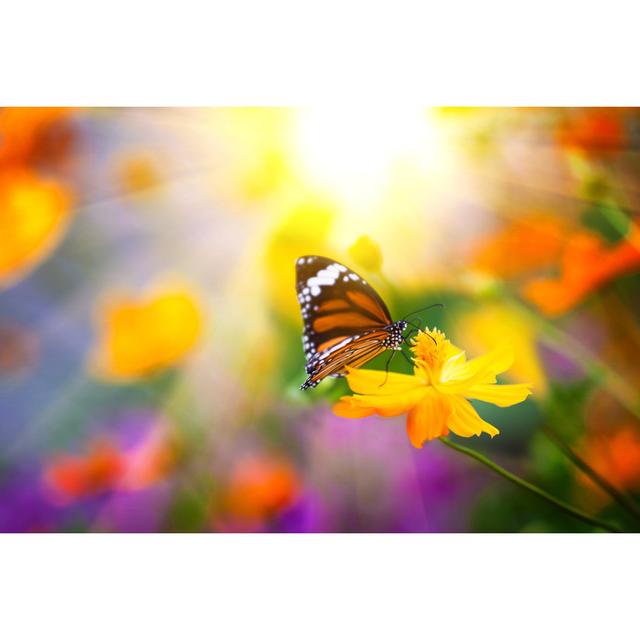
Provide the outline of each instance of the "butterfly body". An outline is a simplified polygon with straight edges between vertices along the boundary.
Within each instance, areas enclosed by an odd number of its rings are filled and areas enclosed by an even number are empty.
[[[340,376],[345,374],[348,367],[357,368],[386,350],[400,350],[404,337],[403,333],[408,324],[404,321],[393,322],[385,303],[370,285],[356,273],[332,259],[319,256],[303,256],[296,261],[296,288],[304,325],[303,340],[308,378],[300,389],[314,387],[327,376]]]

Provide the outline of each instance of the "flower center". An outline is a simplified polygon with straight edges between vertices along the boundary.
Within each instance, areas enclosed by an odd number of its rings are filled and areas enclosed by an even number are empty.
[[[416,368],[416,374],[422,376],[426,384],[433,385],[439,382],[443,365],[445,361],[445,346],[446,340],[444,334],[436,329],[424,332],[420,331],[414,339],[412,349],[414,356],[414,361]]]

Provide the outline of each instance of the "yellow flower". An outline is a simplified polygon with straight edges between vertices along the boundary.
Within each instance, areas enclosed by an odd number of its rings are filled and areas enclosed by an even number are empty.
[[[27,170],[8,172],[0,178],[0,285],[10,284],[36,266],[56,247],[66,229],[71,216],[70,206],[71,202],[70,194],[63,187],[52,181],[39,178]]]
[[[140,300],[123,297],[112,300],[104,306],[99,321],[101,332],[100,342],[93,358],[94,372],[101,377],[117,381],[141,379],[177,364],[193,349],[201,335],[203,326],[203,316],[197,300],[187,289],[176,287],[164,287]]]
[[[337,213],[331,207],[315,202],[304,202],[288,211],[272,232],[265,249],[264,258],[267,291],[269,299],[277,310],[297,322],[299,318],[299,305],[295,293],[295,262],[299,256],[308,254],[329,255],[341,259],[333,248],[330,239]]]
[[[134,196],[138,197],[147,195],[161,185],[162,179],[158,164],[155,157],[150,153],[141,152],[131,152],[118,159],[116,169],[117,173],[118,185],[122,192],[127,196]]]
[[[496,376],[509,368],[514,360],[510,349],[503,347],[480,357],[467,361],[464,352],[450,343],[439,330],[421,331],[413,341],[414,375],[387,373],[383,371],[350,369],[347,378],[350,388],[356,395],[343,397],[333,408],[338,416],[357,418],[376,414],[387,417],[407,414],[407,430],[410,442],[419,449],[425,441],[444,436],[450,431],[464,438],[487,433],[492,437],[499,433],[498,429],[480,418],[468,399],[475,399],[506,407],[523,401],[530,393],[530,384],[496,385]]]
[[[508,374],[509,382],[531,382],[537,394],[546,393],[548,385],[536,344],[539,332],[530,319],[516,308],[500,302],[490,304],[486,304],[461,317],[456,332],[456,336],[466,336],[466,344],[472,351],[481,351],[493,349],[507,342],[513,350],[515,361]]]
[[[363,267],[367,270],[373,272],[379,272],[382,266],[382,253],[378,244],[366,235],[361,235],[349,249],[349,254],[356,264]]]

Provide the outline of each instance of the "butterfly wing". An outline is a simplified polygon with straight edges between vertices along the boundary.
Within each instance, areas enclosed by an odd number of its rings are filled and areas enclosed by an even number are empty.
[[[375,290],[360,276],[344,265],[326,257],[316,256],[303,256],[297,260],[296,275],[296,287],[304,324],[303,342],[307,364],[306,369],[309,376],[303,387],[315,386],[324,377],[342,375],[346,366],[358,367],[385,350],[385,341],[389,336],[389,330],[392,320],[387,307]]]
[[[360,276],[345,266],[329,258],[318,256],[304,256],[298,259],[296,267],[296,289],[304,323],[303,340],[305,355],[308,363],[315,354],[321,353],[345,340],[362,334],[370,330],[383,328],[392,324],[390,314],[384,302],[373,288]]]
[[[321,352],[316,352],[309,360],[306,369],[308,377],[301,388],[315,387],[321,380],[328,376],[339,376],[344,374],[347,366],[356,368],[361,366],[381,353],[386,350],[385,342],[390,332],[385,329],[368,331],[364,334],[346,338],[339,343]]]

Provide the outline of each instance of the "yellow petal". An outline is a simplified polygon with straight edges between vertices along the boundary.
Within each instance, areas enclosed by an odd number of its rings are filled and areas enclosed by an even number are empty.
[[[508,407],[523,401],[531,394],[530,385],[526,384],[508,384],[504,385],[490,384],[478,384],[471,387],[465,394],[467,397],[491,403],[501,407]]]
[[[440,384],[437,389],[444,393],[464,393],[473,385],[490,383],[495,382],[497,374],[501,373],[510,367],[513,362],[513,352],[509,347],[503,346],[477,358],[464,362],[458,357],[447,361],[443,367]]]
[[[429,393],[410,411],[407,417],[407,432],[412,445],[417,448],[421,448],[424,442],[448,434],[447,422],[451,412],[450,404],[447,398],[435,393]]]
[[[384,371],[359,369],[349,369],[347,380],[352,392],[360,394],[387,395],[393,395],[410,391],[420,386],[421,382],[417,377],[409,375],[396,373],[385,373]]]
[[[395,395],[355,395],[351,397],[352,402],[356,407],[372,409],[379,415],[386,417],[396,416],[410,411],[415,405],[419,403],[428,392],[427,387],[419,387],[409,391]]]
[[[467,399],[455,396],[450,396],[451,414],[448,421],[448,428],[457,435],[463,437],[477,436],[484,432],[493,437],[500,432],[497,428],[480,418],[476,411]]]

